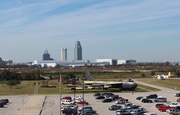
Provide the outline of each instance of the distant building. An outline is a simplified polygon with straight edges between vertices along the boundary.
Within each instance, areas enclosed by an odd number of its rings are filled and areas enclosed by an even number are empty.
[[[5,64],[5,63],[0,56],[0,64]]]
[[[74,50],[74,60],[82,60],[82,48],[79,40],[78,40],[75,45]]]
[[[13,64],[13,60],[8,59],[4,59],[2,60],[6,63],[5,64],[9,65]]]
[[[109,62],[111,64],[109,65],[113,65],[126,64],[132,64],[136,63],[136,60],[124,60],[110,59],[96,59],[97,62]]]
[[[109,62],[111,66],[112,65],[117,65],[117,59],[96,59],[96,62]]]
[[[43,55],[43,60],[52,60],[54,59],[50,58],[50,54],[49,54],[47,49],[46,49]]]
[[[109,65],[109,62],[91,62],[88,60],[83,60],[79,61],[81,60],[75,61],[62,61],[48,60],[39,61],[41,60],[35,60],[32,64],[32,65],[44,67],[54,67],[58,65],[66,67],[70,67],[68,66],[73,67],[82,67],[87,65],[88,66],[92,66],[90,65],[95,66],[102,66]]]
[[[118,60],[118,65],[121,64],[135,64],[136,62],[136,60]]]
[[[61,49],[61,60],[64,61],[62,60],[67,60],[67,47],[66,49],[62,48]]]

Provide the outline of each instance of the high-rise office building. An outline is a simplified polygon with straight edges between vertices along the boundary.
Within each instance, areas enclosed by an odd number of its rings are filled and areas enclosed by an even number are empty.
[[[61,49],[61,60],[67,60],[67,47],[66,49],[62,48]]]
[[[79,40],[77,41],[76,42],[74,49],[74,60],[82,60],[82,48]]]
[[[43,60],[55,60],[51,58],[49,52],[48,54],[48,50],[46,49],[43,55]]]

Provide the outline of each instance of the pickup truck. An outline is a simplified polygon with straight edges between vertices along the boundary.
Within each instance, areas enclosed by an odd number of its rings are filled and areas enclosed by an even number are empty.
[[[171,107],[175,107],[180,106],[180,104],[176,102],[170,102],[172,103],[167,106]]]
[[[61,104],[70,105],[74,105],[76,103],[74,101],[66,100],[61,100]]]

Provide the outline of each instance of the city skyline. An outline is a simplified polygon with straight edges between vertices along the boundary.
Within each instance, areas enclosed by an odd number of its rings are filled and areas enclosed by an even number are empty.
[[[68,0],[62,1],[52,0],[50,1],[46,0],[32,1],[24,0],[26,1],[18,0],[8,0],[4,1],[1,1],[0,8],[0,41],[0,47],[1,45],[0,56],[3,59],[11,59],[16,63],[27,62],[37,60],[42,60],[42,54],[46,48],[54,60],[60,60],[60,54],[59,52],[61,48],[68,48],[68,60],[74,60],[74,45],[75,41],[79,40],[83,47],[83,51],[82,60],[95,60],[102,57],[106,59],[110,58],[123,60],[130,59],[134,59],[138,62],[163,62],[168,61],[173,62],[180,62],[180,55],[178,55],[180,47],[179,43],[180,43],[180,0],[142,0],[134,1],[118,0],[114,1],[104,0],[105,1],[93,0],[88,1],[86,0]]]

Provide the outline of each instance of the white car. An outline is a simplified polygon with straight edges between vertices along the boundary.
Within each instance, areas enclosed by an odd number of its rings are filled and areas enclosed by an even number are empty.
[[[74,101],[68,100],[61,100],[61,104],[70,105],[74,105],[76,103]]]
[[[83,97],[81,96],[77,96],[73,97],[73,101],[75,99],[76,100],[83,99]]]

